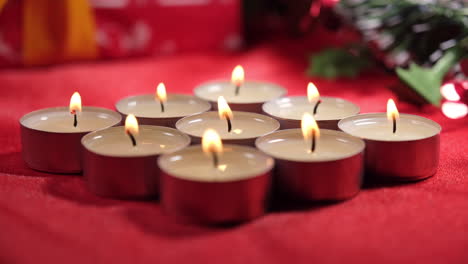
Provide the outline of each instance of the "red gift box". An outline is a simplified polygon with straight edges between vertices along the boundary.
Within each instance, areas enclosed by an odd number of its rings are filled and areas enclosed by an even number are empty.
[[[97,58],[114,58],[143,55],[168,54],[190,51],[211,50],[235,50],[241,47],[242,41],[240,22],[241,4],[240,0],[218,0],[214,1],[206,0],[89,0],[93,15],[95,27],[95,38],[98,51]],[[23,65],[23,35],[24,5],[27,1],[13,1],[9,0],[0,13],[0,65]],[[52,62],[61,62],[60,58]],[[42,64],[51,63],[46,61]],[[78,56],[73,60],[81,58]]]

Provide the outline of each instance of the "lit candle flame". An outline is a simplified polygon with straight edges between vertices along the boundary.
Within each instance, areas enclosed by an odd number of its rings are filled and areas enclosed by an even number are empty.
[[[218,99],[218,110],[219,118],[223,120],[228,118],[231,119],[233,118],[233,115],[231,110],[227,102],[223,96],[219,96]]]
[[[167,101],[167,97],[166,90],[164,83],[159,83],[156,90],[156,99],[160,101],[161,102],[165,102]]]
[[[313,110],[313,115],[316,115],[317,113],[318,108],[322,101],[320,99],[320,95],[318,90],[316,86],[311,82],[309,82],[307,89],[307,93],[308,101],[315,104]]]
[[[396,133],[396,122],[398,121],[399,117],[399,113],[394,101],[392,100],[394,99],[389,99],[387,103],[387,118],[393,125],[393,133]]]
[[[138,135],[139,131],[139,127],[138,122],[136,118],[133,114],[129,114],[126,118],[125,123],[125,130],[126,134],[133,135],[133,136]]]
[[[393,121],[393,119],[398,119],[399,117],[399,113],[396,106],[394,101],[392,100],[394,99],[389,99],[387,103],[387,117],[389,121]]]
[[[304,114],[301,121],[301,127],[303,136],[305,140],[309,140],[313,137],[312,136],[314,132],[317,139],[320,135],[320,131],[317,123],[311,114],[307,113],[304,113]]]
[[[202,149],[204,153],[211,156],[213,160],[213,164],[214,168],[219,169],[219,158],[218,154],[222,154],[223,150],[223,147],[221,139],[219,135],[215,130],[211,129],[207,129],[204,133],[202,139]]]
[[[224,98],[223,96],[219,96],[218,99],[218,114],[220,119],[222,120],[226,120],[227,122],[227,131],[230,132],[231,132],[232,128],[232,121],[233,115],[231,110],[227,102]]]
[[[319,101],[320,97],[320,96],[319,92],[316,86],[311,82],[309,82],[307,88],[307,94],[308,100],[310,103],[314,103]]]
[[[304,113],[304,114],[301,121],[301,126],[303,137],[306,142],[312,141],[311,150],[311,152],[314,152],[316,147],[316,142],[320,136],[320,131],[317,123],[311,114],[307,113]]]
[[[221,139],[219,135],[215,130],[211,129],[207,129],[204,133],[202,139],[202,148],[203,152],[207,154],[214,153],[222,153],[223,151],[223,147]]]
[[[69,109],[71,114],[77,114],[77,112],[81,112],[82,110],[82,106],[81,97],[79,93],[78,92],[74,92],[72,96],[71,96]]]
[[[241,86],[243,84],[245,76],[243,67],[239,65],[238,65],[233,69],[232,73],[231,82],[237,86]]]

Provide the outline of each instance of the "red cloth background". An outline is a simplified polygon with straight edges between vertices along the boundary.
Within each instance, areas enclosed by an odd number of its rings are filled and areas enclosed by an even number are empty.
[[[164,81],[170,92],[191,93],[194,86],[207,80],[228,78],[234,65],[242,64],[246,70],[246,78],[274,81],[287,87],[291,95],[304,94],[308,80],[304,74],[307,63],[305,44],[279,41],[272,44],[261,45],[243,53],[227,55],[216,53],[195,53],[175,56],[111,62],[86,63],[45,68],[0,71],[0,263],[271,263],[468,263],[468,120],[450,120],[444,117],[438,109],[428,106],[420,108],[400,102],[398,106],[401,112],[422,115],[442,124],[440,167],[435,177],[415,183],[365,189],[353,199],[336,204],[295,209],[287,206],[281,210],[276,210],[257,220],[237,226],[220,228],[194,226],[177,223],[165,215],[157,201],[122,201],[100,198],[89,192],[80,176],[47,174],[31,170],[22,162],[18,120],[24,114],[37,109],[68,104],[72,92],[80,91],[84,104],[113,108],[114,103],[122,97],[138,93],[152,93],[158,81]],[[339,96],[359,104],[364,112],[384,111],[387,99],[395,96],[385,87],[397,81],[393,76],[376,70],[357,79],[332,81],[313,79],[322,95]],[[317,49],[327,43],[328,39],[318,37],[313,39]]]
[[[132,57],[144,55],[176,54],[181,52],[210,50],[227,51],[239,50],[243,44],[243,37],[241,33],[241,0],[204,1],[194,0],[89,0],[94,16],[96,24],[96,31],[95,35],[99,52],[97,59]],[[23,48],[23,8],[26,3],[22,0],[9,0],[0,11],[0,67],[23,66],[22,56]],[[44,65],[48,63],[44,60]]]

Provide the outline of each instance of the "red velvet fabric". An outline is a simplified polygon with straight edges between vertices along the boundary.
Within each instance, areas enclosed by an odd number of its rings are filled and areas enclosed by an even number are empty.
[[[195,53],[176,56],[109,62],[86,63],[34,69],[5,70],[0,73],[0,263],[267,263],[468,263],[468,120],[450,120],[444,117],[438,109],[428,106],[420,108],[401,102],[397,104],[401,112],[422,115],[442,124],[440,167],[435,177],[415,183],[367,188],[351,200],[329,205],[283,206],[252,222],[230,227],[204,227],[177,223],[165,215],[157,201],[122,201],[100,198],[88,191],[81,176],[72,175],[55,175],[34,171],[26,167],[21,158],[18,120],[24,114],[37,109],[68,104],[72,92],[80,91],[84,104],[113,108],[114,103],[122,97],[139,93],[153,93],[158,81],[164,81],[169,92],[191,93],[194,86],[207,80],[228,78],[233,67],[242,63],[248,79],[260,79],[276,82],[288,88],[291,95],[305,94],[308,79],[305,75],[307,49],[299,42],[278,41],[273,44],[265,44],[239,54]],[[313,79],[323,95],[344,97],[360,105],[363,113],[385,111],[387,98],[396,96],[385,87],[396,82],[394,76],[375,70],[357,79],[331,81],[320,79]],[[317,48],[327,43],[326,39],[317,37],[313,41]]]

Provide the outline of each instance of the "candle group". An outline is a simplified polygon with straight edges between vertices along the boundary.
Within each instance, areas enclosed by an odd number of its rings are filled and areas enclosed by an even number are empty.
[[[195,96],[167,93],[164,84],[160,83],[153,94],[131,96],[118,101],[115,106],[118,112],[96,107],[82,107],[79,94],[73,94],[69,107],[49,108],[27,114],[20,119],[23,157],[27,165],[34,169],[58,173],[78,173],[82,171],[89,189],[100,196],[121,199],[139,199],[159,196],[163,207],[168,214],[183,221],[202,223],[221,223],[251,220],[264,214],[271,189],[283,193],[290,198],[311,201],[333,201],[349,199],[358,194],[365,174],[367,179],[409,181],[433,176],[438,168],[440,126],[435,122],[415,115],[399,114],[393,100],[388,100],[387,113],[359,114],[359,106],[340,98],[321,97],[315,85],[308,83],[307,96],[283,97],[287,90],[277,85],[264,82],[244,82],[244,70],[239,66],[233,70],[231,81],[212,82],[195,87]],[[125,117],[125,126],[118,126],[122,121]],[[217,111],[209,111],[213,107]]]

